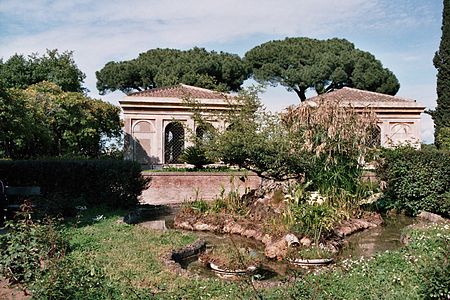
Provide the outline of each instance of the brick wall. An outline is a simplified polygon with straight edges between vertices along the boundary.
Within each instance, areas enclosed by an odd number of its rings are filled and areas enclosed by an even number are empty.
[[[225,195],[232,189],[238,188],[241,195],[244,193],[246,188],[257,188],[262,180],[255,174],[240,173],[234,172],[230,173],[208,172],[143,172],[144,177],[150,177],[151,179],[149,186],[143,193],[141,197],[141,202],[148,204],[167,204],[182,203],[182,201],[200,199],[211,200],[220,195],[223,186],[225,190]]]

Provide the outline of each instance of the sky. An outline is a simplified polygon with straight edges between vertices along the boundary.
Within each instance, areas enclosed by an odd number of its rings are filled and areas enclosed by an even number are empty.
[[[127,60],[137,57],[139,53],[155,48],[189,49],[195,46],[217,51],[222,51],[244,55],[246,51],[264,42],[292,37],[306,37],[324,39],[336,37],[348,39],[359,49],[370,52],[397,76],[401,86],[397,95],[416,100],[432,110],[436,104],[436,70],[433,66],[432,59],[439,46],[441,31],[443,0],[219,0],[186,0],[182,1],[162,0],[0,0],[0,58],[6,59],[16,53],[28,55],[32,53],[44,54],[47,49],[69,50],[74,51],[74,58],[78,66],[86,75],[85,86],[90,90],[89,95],[116,104],[125,95],[119,91],[100,96],[96,87],[95,71],[100,70],[107,62]],[[261,98],[266,107],[273,111],[280,111],[289,105],[299,103],[296,94],[280,87],[268,87]],[[433,141],[433,122],[425,113],[422,117],[422,140],[428,144]],[[253,81],[249,80],[244,85],[251,85]]]

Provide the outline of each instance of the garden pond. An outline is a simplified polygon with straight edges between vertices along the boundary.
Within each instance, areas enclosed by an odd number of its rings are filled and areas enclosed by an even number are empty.
[[[216,234],[206,231],[196,231],[195,234],[202,240],[206,241],[206,253],[214,249],[222,249],[232,255],[233,253],[239,258],[245,260],[247,254],[252,258],[258,258],[259,266],[251,275],[255,279],[263,280],[266,279],[280,279],[294,272],[304,271],[306,272],[324,267],[301,267],[295,266],[288,262],[272,260],[265,258],[264,253],[264,245],[258,241],[244,237],[240,235],[228,234]],[[383,216],[384,221],[384,225],[358,232],[346,237],[344,246],[335,259],[336,262],[350,258],[371,257],[379,253],[398,249],[402,246],[401,241],[402,230],[407,226],[414,222],[414,218],[409,217],[402,215]],[[173,227],[173,218],[178,208],[163,209],[159,208],[150,214],[144,213],[141,221],[136,223],[145,228],[164,230],[171,230]],[[197,254],[180,262],[181,267],[193,274],[204,277],[211,277],[218,276],[224,278],[229,278],[230,274],[213,271],[210,266],[201,260]]]

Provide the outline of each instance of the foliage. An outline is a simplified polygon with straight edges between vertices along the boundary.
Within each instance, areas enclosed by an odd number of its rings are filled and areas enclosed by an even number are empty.
[[[209,160],[206,156],[205,150],[201,147],[197,146],[191,146],[186,148],[182,154],[181,153],[180,160],[183,162],[194,165],[194,168],[199,170],[203,169],[204,165],[210,164],[214,161]]]
[[[155,88],[174,85],[182,83],[215,90],[226,91],[235,91],[239,90],[244,80],[248,78],[249,72],[239,56],[223,52],[218,53],[214,51],[209,52],[203,48],[194,48],[186,51],[173,49],[162,49],[158,48],[139,54],[138,58],[127,61],[117,62],[108,62],[101,70],[96,72],[97,82],[97,89],[103,94],[109,91],[121,90],[126,93],[136,90],[138,91]]]
[[[216,161],[222,161],[227,164],[236,165],[240,168],[244,168],[252,171],[263,177],[279,179],[284,179],[292,176],[297,177],[305,171],[305,160],[304,153],[290,151],[291,147],[291,133],[283,128],[280,116],[265,111],[262,106],[257,96],[257,90],[244,91],[230,103],[230,109],[224,113],[223,117],[228,125],[226,130],[215,135],[211,141],[205,144],[207,156]]]
[[[108,152],[107,139],[119,139],[121,135],[121,124],[119,116],[119,108],[105,102],[87,97],[80,93],[64,92],[53,83],[41,82],[24,90],[12,89],[8,91],[3,91],[0,95],[0,121],[0,156],[16,159],[25,158],[33,158],[47,156],[98,157]]]
[[[450,151],[450,126],[446,127],[444,127],[440,128],[435,138],[436,140],[436,145],[440,145],[439,146],[440,149]]]
[[[380,204],[380,208],[388,209],[393,208],[404,210],[410,214],[416,215],[419,211],[423,210],[441,214],[448,217],[450,216],[450,153],[441,151],[419,151],[409,148],[399,148],[392,150],[387,150],[383,152],[383,161],[378,168],[377,172],[380,180],[386,181],[387,186]]]
[[[70,251],[58,265],[37,279],[32,291],[37,298],[58,298],[64,294],[75,297],[94,299],[218,299],[259,299],[328,299],[421,299],[435,295],[443,294],[443,300],[447,297],[448,278],[445,258],[450,240],[449,224],[409,230],[408,234],[411,238],[410,244],[397,251],[383,253],[372,258],[364,259],[345,260],[332,269],[306,274],[291,275],[281,284],[258,290],[259,297],[251,287],[239,281],[226,281],[215,278],[181,276],[168,270],[160,259],[173,249],[178,249],[192,243],[197,238],[194,234],[176,230],[156,231],[118,223],[117,220],[124,212],[96,208],[86,211],[80,218],[76,225],[67,223],[64,235],[70,239]],[[100,213],[106,217],[100,221],[93,223],[92,218]],[[432,277],[426,277],[430,274],[437,274]],[[55,276],[59,271],[62,276]],[[89,297],[89,292],[96,297]]]
[[[313,187],[323,192],[335,188],[341,188],[354,193],[359,185],[359,178],[362,172],[361,158],[370,158],[373,151],[378,145],[373,145],[371,132],[377,125],[377,116],[369,110],[365,112],[358,113],[348,106],[337,101],[325,101],[320,99],[311,103],[306,103],[295,108],[290,107],[283,116],[283,126],[294,134],[291,143],[291,152],[307,152],[309,164],[305,179],[313,182]]]
[[[217,265],[222,269],[229,270],[245,270],[249,267],[258,267],[264,258],[261,252],[250,248],[245,247],[237,247],[231,237],[231,241],[226,244],[222,244],[216,245],[211,249],[206,251],[206,253],[201,254],[201,259],[207,262],[211,262]]]
[[[244,91],[240,96],[233,99],[231,108],[223,117],[230,126],[224,132],[216,134],[211,141],[205,145],[207,156],[223,162],[253,171],[262,177],[280,180],[305,177],[306,181],[312,181],[315,188],[341,187],[351,191],[356,188],[361,170],[359,163],[360,158],[368,154],[371,149],[370,131],[376,124],[375,115],[369,112],[365,114],[359,114],[347,107],[341,106],[339,102],[324,102],[319,101],[315,104],[306,104],[296,108],[291,108],[283,114],[273,114],[266,111],[262,106],[257,96],[257,91]]]
[[[219,195],[212,201],[206,201],[200,198],[197,193],[195,200],[185,203],[185,208],[201,214],[212,212],[213,213],[221,213],[225,211],[229,213],[243,214],[248,211],[246,205],[248,204],[241,200],[240,187],[239,183],[236,183],[237,181],[235,176],[230,176],[230,188],[228,192],[222,187]],[[244,174],[241,178],[246,176]],[[248,192],[247,189],[244,193]]]
[[[200,277],[196,278],[177,275],[168,270],[161,261],[161,257],[173,249],[178,249],[191,243],[197,238],[194,234],[176,230],[158,231],[144,229],[140,227],[117,223],[117,219],[121,216],[123,212],[98,210],[88,210],[81,218],[81,226],[68,226],[66,235],[71,237],[72,260],[89,260],[88,265],[93,265],[95,270],[101,268],[105,278],[112,281],[120,292],[113,294],[113,299],[139,299],[135,293],[145,299],[144,294],[148,297],[151,290],[153,298],[162,299],[241,299],[258,299],[252,288],[237,281],[226,281],[215,278]],[[411,244],[398,251],[383,253],[373,258],[367,259],[346,260],[330,270],[324,270],[319,273],[292,275],[283,284],[258,290],[265,299],[420,299],[426,296],[427,274],[440,265],[444,266],[443,255],[450,240],[448,224],[434,227],[410,230]],[[106,216],[101,222],[92,223],[92,217],[101,213]],[[434,277],[443,279],[436,281],[436,287],[445,285],[447,278]]]
[[[187,203],[187,207],[188,207],[198,213],[204,213],[208,211],[209,209],[209,205],[207,201],[202,199],[195,199],[194,201]]]
[[[450,88],[449,84],[450,78],[450,5],[447,1],[443,1],[443,10],[442,35],[439,49],[435,54],[433,62],[438,72],[437,77],[437,94],[438,96],[436,109],[431,113],[435,126],[435,142],[437,147],[450,150],[449,138],[450,124]]]
[[[284,86],[290,91],[294,90],[302,101],[306,100],[305,92],[312,87],[319,95],[331,89],[346,86],[393,95],[399,90],[399,84],[397,79],[391,71],[383,67],[380,61],[371,54],[355,48],[353,44],[344,39],[337,39],[319,40],[307,38],[285,38],[287,39],[267,42],[255,47],[246,53],[244,60],[252,67],[253,77],[261,83],[280,84]]]
[[[315,203],[313,204],[304,203],[294,208],[295,223],[293,228],[296,232],[310,236],[314,239],[314,241],[318,246],[321,236],[327,234],[332,229],[335,224],[336,220],[336,216],[334,210],[328,205]]]
[[[120,295],[120,290],[115,283],[107,279],[104,270],[100,267],[80,257],[73,257],[69,256],[55,262],[44,270],[36,280],[31,284],[30,289],[35,299],[103,299],[117,299]]]
[[[438,260],[443,263],[437,265],[432,268],[428,268],[424,269],[423,274],[424,278],[426,278],[425,282],[422,288],[421,293],[424,297],[424,299],[445,299],[445,297],[450,298],[450,261],[449,263],[450,243],[447,241],[447,249],[441,247],[438,253]]]
[[[59,202],[60,207],[67,209],[81,204],[90,206],[104,204],[114,207],[130,207],[138,204],[138,197],[147,184],[148,180],[142,177],[140,167],[136,162],[117,160],[35,160],[31,161],[0,161],[0,174],[8,186],[29,186],[36,185],[41,187],[41,192],[47,200],[45,203]],[[50,207],[55,208],[54,203]]]
[[[64,92],[83,92],[86,90],[81,86],[86,76],[78,67],[75,63],[73,57],[73,52],[69,51],[59,53],[57,49],[47,50],[46,54],[39,56],[35,54],[27,56],[16,54],[12,56],[4,62],[0,59],[0,78],[2,78],[5,88],[15,88],[24,89],[39,82],[46,81],[52,82],[60,87]]]
[[[64,256],[67,250],[67,240],[60,234],[54,220],[48,218],[41,221],[36,221],[31,218],[31,203],[27,202],[23,206],[15,221],[9,221],[5,224],[8,230],[5,235],[0,235],[0,272],[6,278],[15,283],[28,283],[33,281],[38,276],[40,271],[54,261],[59,259]]]

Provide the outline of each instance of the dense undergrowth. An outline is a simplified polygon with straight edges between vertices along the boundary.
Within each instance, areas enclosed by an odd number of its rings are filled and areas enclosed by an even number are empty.
[[[411,215],[416,215],[422,210],[433,212],[450,218],[450,151],[424,150],[418,151],[412,148],[400,148],[391,150],[384,150],[382,156],[383,157],[377,171],[378,177],[386,183],[386,189],[383,197],[377,205],[379,209],[386,210],[393,209],[402,210]]]
[[[175,230],[155,231],[118,222],[124,211],[112,211],[104,208],[85,211],[81,216],[63,224],[55,231],[49,231],[50,224],[27,223],[31,228],[26,238],[9,234],[1,236],[2,255],[0,264],[3,276],[8,276],[8,269],[21,257],[26,256],[27,260],[21,260],[19,273],[32,275],[17,278],[26,285],[36,299],[283,299],[287,297],[298,299],[444,299],[449,296],[449,265],[450,225],[439,225],[410,229],[410,244],[398,251],[387,252],[369,259],[343,261],[330,271],[306,275],[299,271],[297,278],[285,278],[282,287],[254,289],[249,280],[229,282],[214,278],[187,278],[168,271],[161,258],[165,253],[193,242],[196,235]],[[45,232],[57,232],[61,236],[50,240],[63,242],[49,244],[60,245],[54,249],[65,249],[58,255],[48,255],[56,252],[48,251],[49,239],[35,239],[34,248],[38,249],[37,254],[29,252],[28,244],[30,235],[38,237]],[[46,231],[40,230],[40,226],[45,226]],[[9,233],[17,233],[14,227]]]

